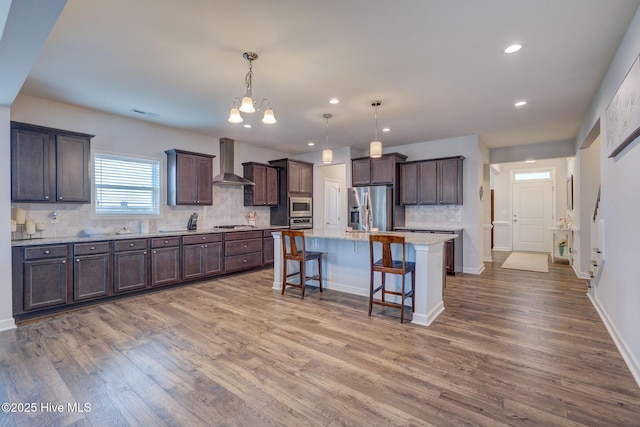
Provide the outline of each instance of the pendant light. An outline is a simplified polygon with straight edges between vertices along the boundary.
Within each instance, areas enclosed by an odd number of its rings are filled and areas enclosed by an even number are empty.
[[[252,79],[253,75],[252,66],[252,62],[258,59],[258,55],[253,52],[244,52],[243,57],[249,61],[249,70],[245,77],[245,94],[243,98],[235,98],[233,107],[230,111],[228,121],[231,123],[242,123],[243,119],[240,113],[253,113],[260,110],[265,102],[267,102],[267,109],[265,110],[262,122],[266,124],[275,124],[276,121],[273,110],[271,109],[270,102],[267,98],[263,98],[258,107],[256,109],[256,103],[252,97]],[[240,102],[240,108],[237,107],[237,102]]]
[[[382,155],[382,143],[378,139],[377,113],[377,108],[381,105],[381,101],[374,101],[370,104],[375,107],[375,139],[370,144],[370,158],[380,158]]]
[[[325,148],[322,152],[322,158],[323,164],[331,164],[333,160],[333,154],[332,150],[329,149],[329,120],[332,116],[332,114],[326,113],[322,115],[326,120],[326,144]]]

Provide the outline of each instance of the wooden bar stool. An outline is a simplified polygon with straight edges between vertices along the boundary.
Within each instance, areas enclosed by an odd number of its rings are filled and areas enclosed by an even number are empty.
[[[412,314],[415,310],[415,262],[406,262],[405,238],[401,236],[376,234],[369,237],[370,255],[370,285],[369,308],[369,316],[371,316],[373,303],[374,304],[390,307],[399,308],[401,312],[400,320],[402,324],[404,320],[404,302],[406,298],[411,298]],[[401,292],[387,290],[385,286],[386,273],[402,275],[402,285]],[[391,244],[398,244],[402,245],[402,260],[393,260],[391,248]],[[374,262],[374,243],[379,243],[382,247],[382,259]],[[386,301],[386,294],[401,296],[400,304]],[[381,284],[374,289],[374,272],[381,272]],[[406,292],[405,285],[405,277],[407,273],[411,273],[411,289]],[[381,299],[374,299],[374,295],[381,290]]]
[[[282,289],[281,294],[284,294],[287,285],[301,288],[301,297],[304,298],[305,294],[305,285],[307,280],[318,280],[320,292],[323,292],[322,281],[322,252],[316,252],[306,251],[304,235],[304,231],[288,230],[282,230],[283,271]],[[313,276],[306,276],[305,270],[306,262],[311,260],[317,260],[318,264],[318,274]],[[287,274],[287,260],[299,261],[299,271],[293,273]],[[300,275],[300,284],[287,282],[288,277]],[[301,250],[298,250],[297,240],[301,242]]]

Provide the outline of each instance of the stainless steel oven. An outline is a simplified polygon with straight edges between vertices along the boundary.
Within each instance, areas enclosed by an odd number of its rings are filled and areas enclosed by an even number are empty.
[[[312,218],[308,217],[306,218],[291,218],[290,221],[290,228],[293,229],[309,229],[313,228]]]
[[[308,217],[312,217],[312,197],[290,197],[289,212],[290,219],[291,218]]]

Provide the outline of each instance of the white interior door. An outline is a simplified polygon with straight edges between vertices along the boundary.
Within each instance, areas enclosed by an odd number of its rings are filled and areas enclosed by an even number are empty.
[[[513,238],[513,250],[543,252],[550,252],[552,247],[550,228],[553,222],[553,186],[551,181],[532,181],[528,182],[517,182],[512,184],[513,204],[512,208]]]
[[[326,178],[325,181],[325,230],[337,231],[338,229],[340,218],[340,182],[338,181]]]

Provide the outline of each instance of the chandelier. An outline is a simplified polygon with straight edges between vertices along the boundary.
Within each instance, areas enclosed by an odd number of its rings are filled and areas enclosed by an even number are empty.
[[[245,77],[245,85],[246,91],[244,96],[240,101],[240,98],[235,98],[232,109],[230,111],[228,121],[232,123],[239,123],[244,122],[240,112],[247,113],[253,113],[260,110],[266,101],[267,105],[262,121],[264,124],[275,124],[276,120],[272,108],[271,110],[270,101],[264,97],[256,109],[256,103],[252,97],[252,79],[253,75],[252,66],[252,62],[258,58],[257,54],[253,52],[245,52],[242,56],[249,61],[249,70]],[[237,107],[237,102],[240,102],[240,108]]]
[[[378,133],[377,112],[377,108],[381,105],[381,101],[374,101],[370,104],[375,107],[375,139],[370,144],[370,158],[378,158],[382,156],[382,143],[378,139]]]
[[[331,149],[329,149],[329,120],[332,116],[332,114],[326,113],[322,115],[324,116],[322,117],[326,119],[326,143],[325,148],[322,152],[322,158],[323,164],[331,164],[333,160],[333,153]]]

